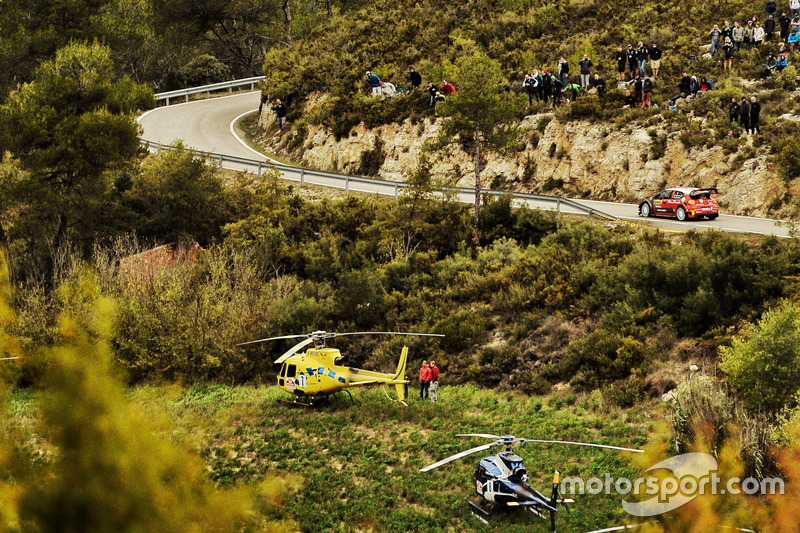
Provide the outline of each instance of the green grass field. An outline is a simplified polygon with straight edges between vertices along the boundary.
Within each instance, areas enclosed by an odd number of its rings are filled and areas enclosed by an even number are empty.
[[[479,453],[423,474],[418,469],[454,453],[483,443],[482,439],[454,437],[459,432],[510,434],[526,438],[572,440],[641,448],[664,414],[651,403],[624,410],[605,405],[600,394],[577,395],[564,391],[545,397],[529,397],[466,386],[441,387],[439,404],[417,401],[413,390],[408,408],[388,401],[382,389],[354,390],[355,406],[345,395],[314,409],[279,403],[285,394],[276,387],[174,386],[146,386],[130,390],[131,401],[157,420],[172,439],[195,447],[207,463],[210,477],[222,486],[256,482],[272,474],[298,476],[301,487],[274,518],[293,518],[303,532],[356,531],[493,531],[502,526],[504,531],[547,531],[547,523],[526,512],[506,512],[496,515],[487,527],[470,514],[466,501],[473,496],[472,473],[479,459],[489,453]],[[554,468],[566,476],[596,477],[628,475],[633,470],[621,452],[569,446],[529,444],[519,449],[536,488],[548,495]],[[624,518],[619,496],[576,496],[572,514],[560,513],[558,523],[560,531],[586,531],[621,523]],[[33,418],[31,394],[18,394],[13,398],[14,414],[21,420]]]

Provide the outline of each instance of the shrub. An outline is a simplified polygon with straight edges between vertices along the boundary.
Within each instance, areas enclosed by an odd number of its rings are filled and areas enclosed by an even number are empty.
[[[766,312],[755,326],[750,328],[744,337],[734,339],[731,346],[721,347],[720,353],[722,360],[720,367],[727,375],[727,379],[737,390],[751,408],[765,410],[773,413],[796,402],[796,394],[800,388],[800,309],[794,303],[785,303],[779,307]]]

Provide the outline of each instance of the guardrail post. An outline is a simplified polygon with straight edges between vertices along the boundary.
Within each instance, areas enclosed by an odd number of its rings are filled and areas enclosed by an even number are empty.
[[[170,99],[168,98],[170,97],[166,97],[166,105],[169,106]]]
[[[187,93],[185,97],[185,102],[187,102],[188,104],[189,100],[189,96]]]
[[[300,171],[300,183],[302,187],[304,184],[305,173],[305,169],[301,168]]]
[[[396,201],[399,197],[399,185],[396,183],[395,182],[394,189],[394,197]]]
[[[260,161],[258,164],[258,172],[257,176],[260,177],[261,177],[262,173],[262,164]]]
[[[346,185],[345,190],[346,194],[349,194],[350,181],[350,177],[348,176],[347,175],[345,181]]]
[[[560,198],[558,198],[556,204],[557,202],[557,214],[560,214],[560,208],[561,202]]]
[[[210,98],[210,91],[206,91],[206,97],[207,99]]]

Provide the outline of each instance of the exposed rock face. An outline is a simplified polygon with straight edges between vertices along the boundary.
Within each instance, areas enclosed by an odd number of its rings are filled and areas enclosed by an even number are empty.
[[[559,194],[574,197],[636,202],[668,186],[718,186],[720,202],[727,213],[759,216],[776,215],[767,208],[770,202],[787,191],[785,183],[763,157],[749,159],[738,165],[734,164],[735,154],[725,154],[721,147],[686,150],[675,132],[669,135],[657,130],[654,138],[649,129],[634,125],[613,131],[609,125],[577,121],[560,123],[549,114],[528,116],[521,126],[529,130],[524,148],[510,158],[490,154],[483,176],[484,187],[525,192]],[[408,122],[386,125],[370,130],[361,125],[353,129],[350,136],[339,140],[319,126],[309,126],[302,142],[290,142],[291,133],[282,138],[274,135],[272,111],[265,109],[259,120],[259,127],[265,134],[262,140],[276,153],[293,158],[310,167],[335,172],[364,174],[366,160],[377,161],[375,177],[395,181],[403,181],[407,172],[417,168],[424,144],[438,138],[441,122],[429,120],[416,124]],[[474,187],[474,168],[471,156],[454,146],[439,152],[434,159],[433,173],[465,187]]]

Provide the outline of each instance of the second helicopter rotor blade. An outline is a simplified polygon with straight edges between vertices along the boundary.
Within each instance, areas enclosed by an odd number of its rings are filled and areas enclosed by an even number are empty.
[[[454,436],[465,437],[471,437],[469,436],[487,438],[498,439],[498,440],[502,438],[503,437],[497,435],[485,434],[472,433],[468,434],[457,434]]]
[[[298,351],[309,344],[316,340],[312,337],[304,340],[297,344],[291,348],[277,359],[273,362],[276,364],[282,363],[291,356]]]
[[[439,461],[421,469],[420,468],[420,472],[426,472],[433,469],[455,460],[472,454],[481,451],[487,450],[493,446],[497,445],[496,441],[491,443],[486,444],[467,450],[463,451]]]
[[[301,334],[299,335],[292,335],[272,337],[259,339],[236,344],[236,346],[242,346],[252,344],[265,342],[269,341],[278,340],[298,338],[304,338],[310,336],[307,334]]]
[[[336,333],[332,335],[336,336],[357,335],[393,335],[416,336],[441,337],[445,337],[445,334],[420,333],[410,332],[393,332],[381,331],[379,332],[374,331],[370,332],[354,332]]]
[[[524,443],[529,442],[541,443],[562,444],[584,446],[625,451],[637,453],[644,453],[644,450],[627,448],[607,445],[568,441],[549,440],[527,439],[520,439],[520,441]]]

